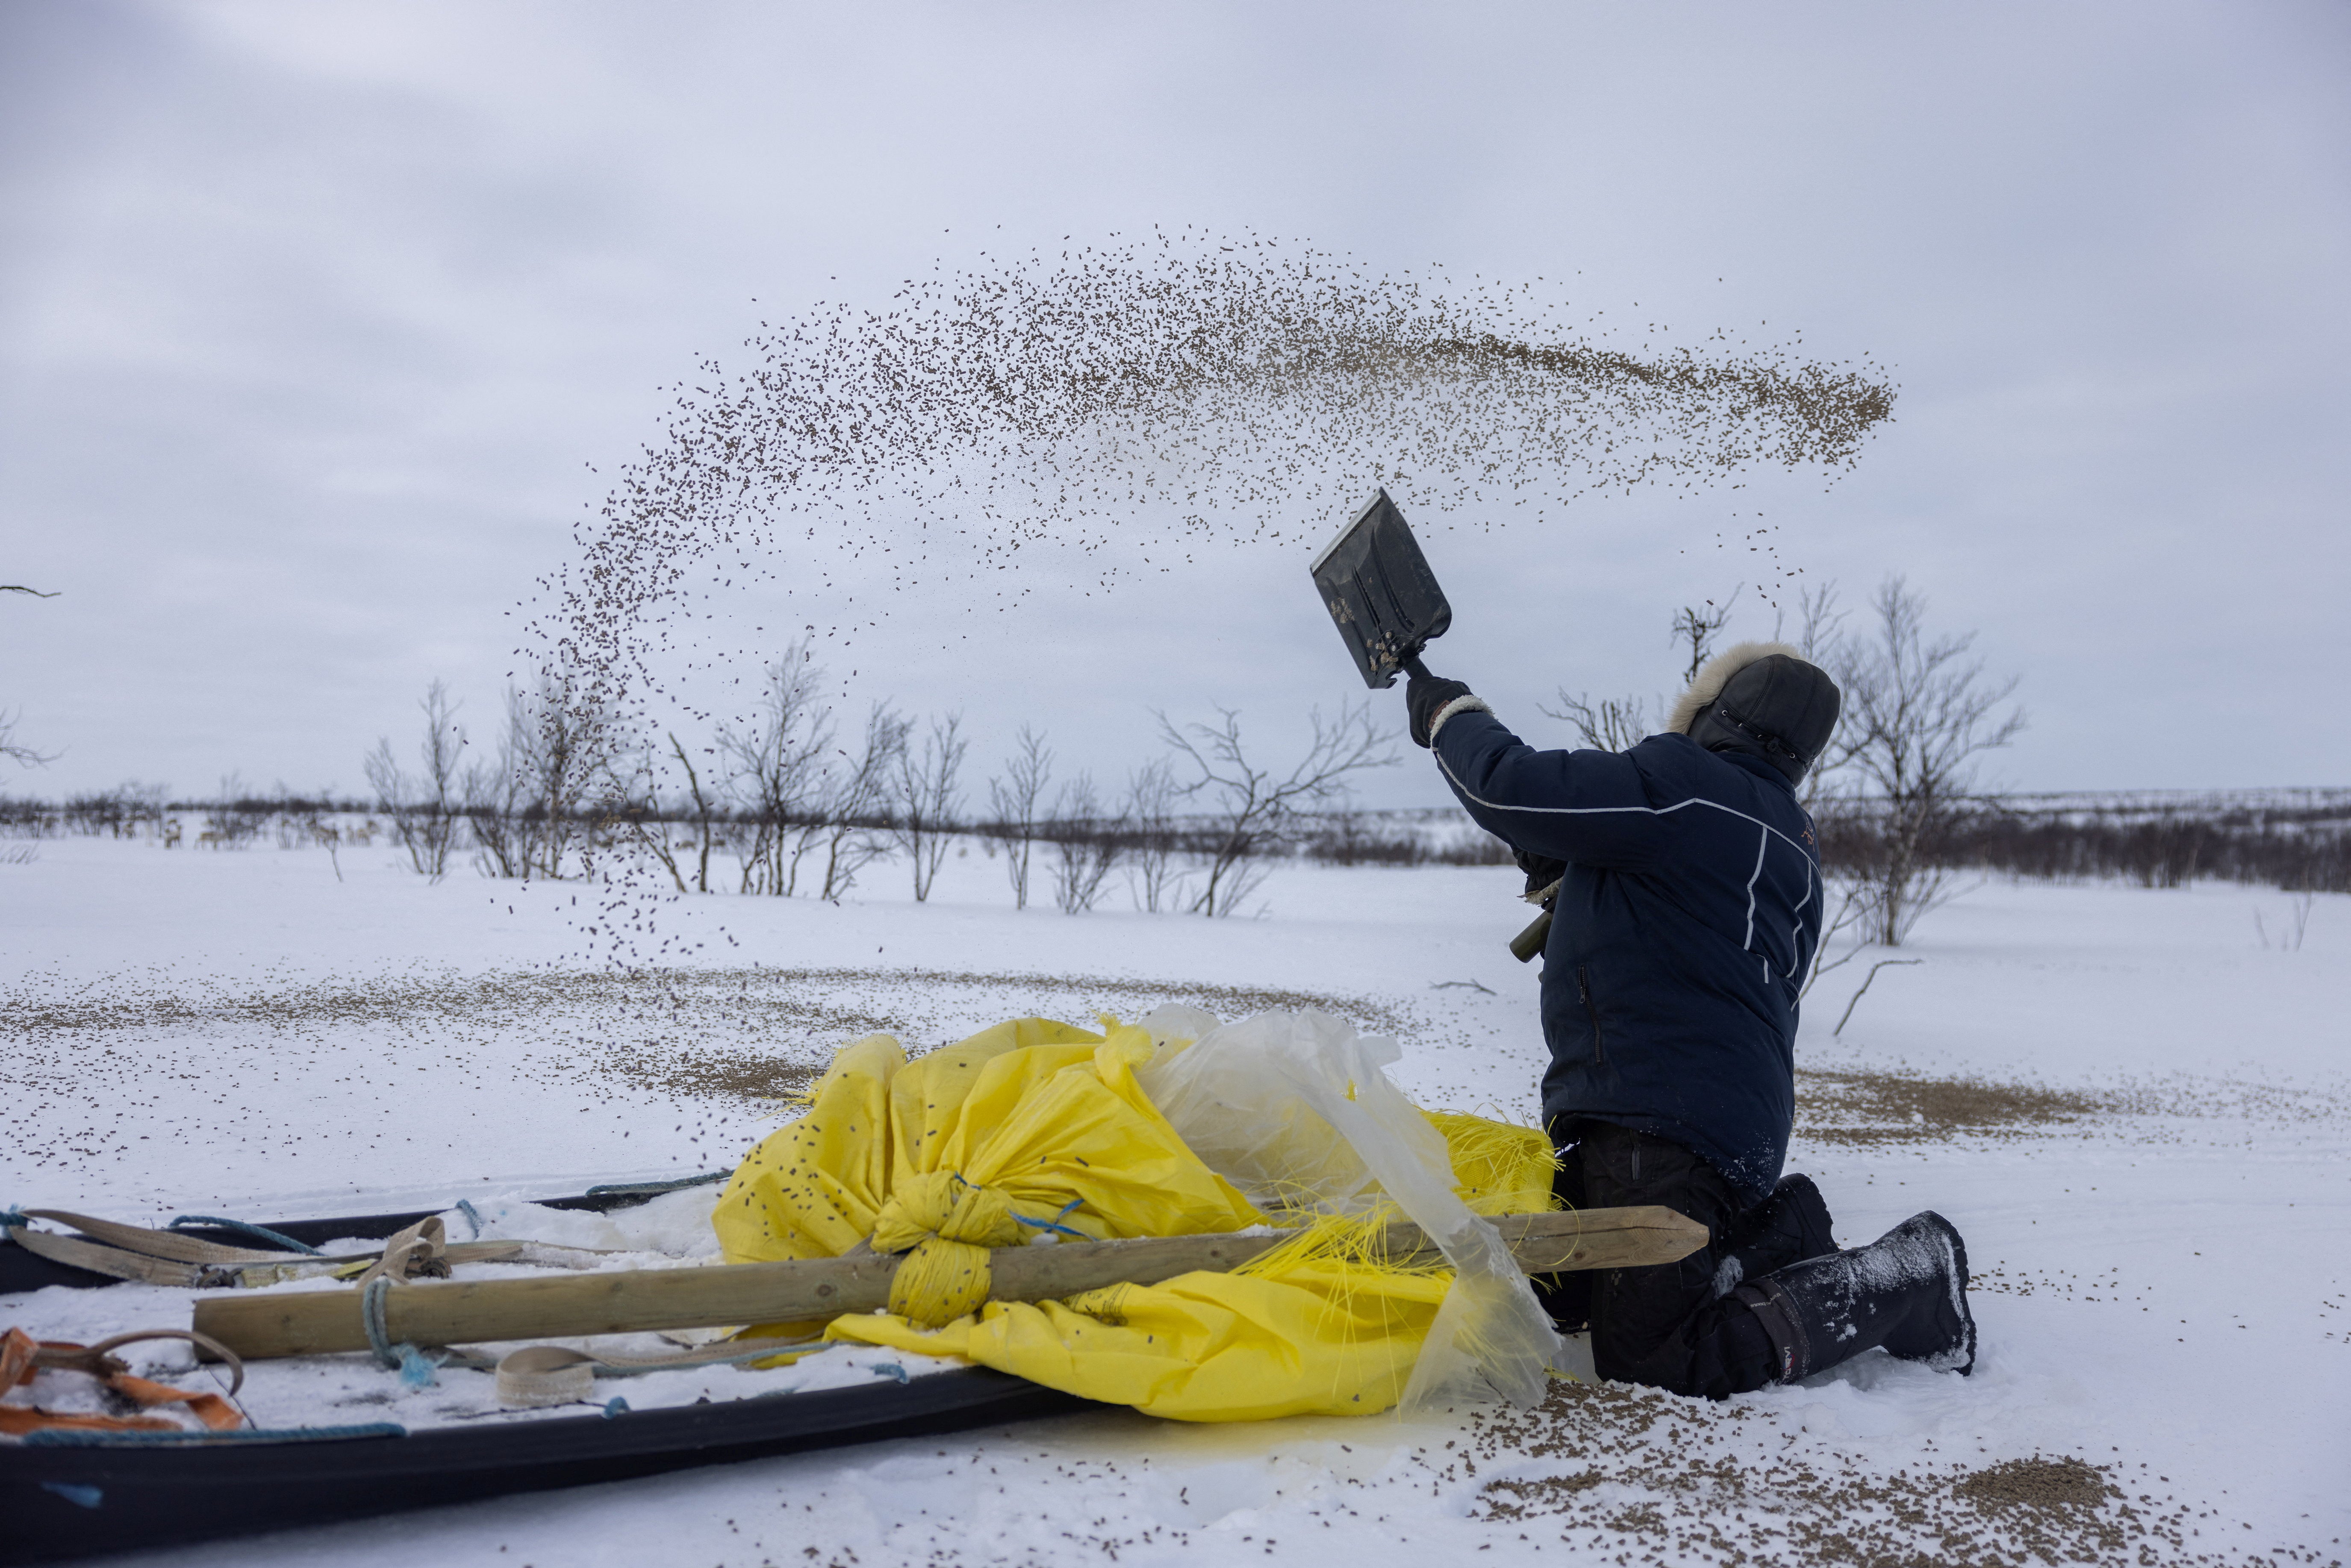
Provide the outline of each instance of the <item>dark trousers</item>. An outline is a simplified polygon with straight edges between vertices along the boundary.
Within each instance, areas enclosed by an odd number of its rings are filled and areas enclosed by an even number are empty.
[[[1677,1262],[1652,1267],[1566,1273],[1538,1286],[1563,1329],[1589,1324],[1596,1370],[1603,1378],[1658,1387],[1679,1394],[1719,1398],[1771,1383],[1776,1363],[1772,1346],[1753,1312],[1732,1295],[1716,1296],[1718,1270],[1727,1251],[1754,1239],[1740,1223],[1749,1212],[1726,1179],[1708,1161],[1670,1140],[1608,1124],[1588,1122],[1553,1128],[1554,1141],[1564,1145],[1555,1189],[1577,1208],[1660,1205],[1708,1226],[1710,1243]]]

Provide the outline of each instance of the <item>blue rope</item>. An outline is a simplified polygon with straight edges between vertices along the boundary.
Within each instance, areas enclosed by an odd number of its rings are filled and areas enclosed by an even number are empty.
[[[602,1408],[602,1414],[608,1419],[630,1412],[631,1407],[625,1398],[616,1396],[606,1403]]]
[[[658,1195],[673,1191],[725,1181],[733,1176],[732,1168],[670,1181],[598,1185],[587,1188],[587,1197],[617,1194],[637,1194]]]
[[[1092,1239],[1082,1232],[1057,1222],[1065,1218],[1081,1205],[1082,1199],[1073,1198],[1058,1212],[1052,1221],[1032,1219],[1016,1213],[1013,1217],[1019,1223],[1081,1240]]]
[[[465,1216],[471,1228],[468,1239],[478,1239],[483,1228],[481,1218],[470,1200],[460,1199],[456,1206],[457,1210]]]
[[[360,1306],[363,1328],[379,1365],[388,1370],[399,1367],[400,1358],[389,1341],[384,1314],[384,1298],[391,1287],[388,1276],[378,1276],[363,1288]]]
[[[409,1342],[392,1345],[389,1339],[384,1303],[393,1283],[389,1276],[379,1276],[365,1286],[360,1302],[362,1323],[378,1365],[386,1370],[397,1370],[403,1387],[420,1389],[437,1385],[437,1370],[443,1358],[430,1357]]]
[[[14,1227],[29,1228],[33,1225],[33,1219],[18,1207],[11,1207],[0,1212],[0,1230]]]
[[[143,1431],[107,1431],[65,1428],[43,1428],[27,1433],[20,1439],[25,1446],[57,1447],[95,1447],[170,1445],[198,1443],[260,1443],[306,1441],[330,1441],[408,1436],[407,1427],[389,1422],[331,1427],[270,1429]]]
[[[1082,1198],[1073,1198],[1058,1212],[1052,1221],[1033,1219],[1014,1212],[1011,1217],[1017,1223],[1082,1240],[1092,1239],[1083,1233],[1058,1223],[1081,1204]],[[972,1184],[958,1172],[950,1172],[951,1178],[961,1187],[977,1189],[977,1184]]]
[[[177,1231],[192,1226],[222,1228],[263,1240],[287,1250],[315,1257],[326,1256],[320,1249],[272,1229],[247,1222],[226,1218],[195,1215],[181,1215],[170,1220],[167,1228]]]

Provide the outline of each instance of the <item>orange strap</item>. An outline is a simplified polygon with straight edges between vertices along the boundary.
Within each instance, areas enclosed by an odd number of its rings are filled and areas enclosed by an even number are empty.
[[[106,1353],[116,1345],[144,1335],[124,1335],[90,1348],[68,1342],[37,1342],[21,1329],[11,1327],[0,1334],[0,1434],[17,1436],[43,1428],[153,1431],[182,1429],[176,1422],[152,1416],[122,1416],[49,1411],[39,1406],[5,1403],[5,1393],[32,1382],[41,1370],[77,1370],[97,1377],[108,1388],[145,1407],[181,1403],[209,1430],[229,1430],[244,1425],[244,1416],[219,1394],[178,1389],[131,1375],[122,1363]]]

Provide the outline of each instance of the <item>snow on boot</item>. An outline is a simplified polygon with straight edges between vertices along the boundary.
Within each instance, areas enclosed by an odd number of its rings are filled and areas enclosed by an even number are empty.
[[[1879,1344],[1897,1358],[1922,1362],[1937,1370],[1970,1373],[1976,1354],[1976,1329],[1966,1301],[1967,1263],[1963,1240],[1949,1222],[1930,1210],[1913,1217],[1872,1244],[1791,1265],[1738,1288],[1734,1294],[1755,1312],[1778,1354],[1777,1382],[1791,1383],[1850,1359]]]
[[[1800,1261],[1828,1255],[1837,1250],[1825,1202],[1809,1176],[1794,1173],[1782,1177],[1771,1197],[1739,1218],[1727,1236],[1714,1280],[1715,1297],[1727,1296],[1740,1285]]]

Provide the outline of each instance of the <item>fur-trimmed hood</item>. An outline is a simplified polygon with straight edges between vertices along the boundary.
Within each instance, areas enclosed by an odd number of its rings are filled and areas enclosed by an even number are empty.
[[[1742,669],[1776,654],[1803,661],[1805,656],[1796,647],[1772,641],[1742,642],[1708,660],[1667,715],[1667,732],[1687,735],[1693,720],[1719,695],[1731,678]]]

